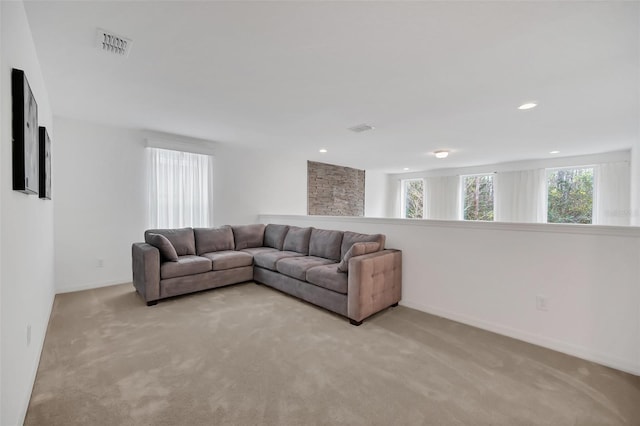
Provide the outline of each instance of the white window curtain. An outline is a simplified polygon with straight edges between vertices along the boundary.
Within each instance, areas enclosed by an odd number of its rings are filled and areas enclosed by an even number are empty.
[[[425,189],[426,195],[425,210],[425,218],[439,220],[455,220],[459,219],[460,205],[460,178],[457,176],[444,176],[440,177],[427,177],[425,180],[426,185]]]
[[[546,190],[545,169],[530,170],[509,172],[500,172],[494,178],[495,202],[495,221],[527,223],[528,222],[546,222]]]
[[[205,227],[211,226],[212,220],[212,157],[208,155],[154,148],[148,148],[148,187],[149,201],[148,205],[149,219],[149,227],[154,228]]]
[[[623,226],[630,224],[630,167],[629,163],[625,161],[599,164],[596,169],[594,211],[594,224]]]

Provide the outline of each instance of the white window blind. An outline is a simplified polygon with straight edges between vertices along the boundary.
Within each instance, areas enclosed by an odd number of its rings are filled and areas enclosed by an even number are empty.
[[[149,203],[148,201],[149,223],[150,228],[208,227],[212,224],[212,157],[208,155],[154,148],[147,148],[149,164],[148,185]]]

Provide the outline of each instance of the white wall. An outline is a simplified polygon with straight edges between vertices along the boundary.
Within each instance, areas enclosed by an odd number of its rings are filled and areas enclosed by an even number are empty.
[[[46,89],[22,2],[0,2],[1,18],[0,32],[2,64],[0,74],[2,90],[0,124],[0,174],[2,184],[0,190],[1,207],[0,222],[1,246],[0,250],[1,326],[1,376],[0,425],[11,426],[22,424],[27,407],[39,359],[54,296],[53,213],[55,201],[40,200],[36,195],[26,195],[12,190],[12,173],[11,154],[12,150],[11,99],[11,69],[15,67],[24,70],[38,105],[39,124],[47,127],[52,143],[52,166],[54,177],[57,170],[56,157],[56,146],[57,136],[52,126],[52,116]],[[27,345],[27,328],[31,325],[31,342]]]
[[[146,154],[145,147],[149,140],[166,148],[185,149],[185,140],[194,145],[195,139],[153,132],[120,128],[55,117],[56,135],[54,155],[56,160],[52,191],[55,201],[55,279],[57,292],[65,292],[131,281],[131,243],[142,240],[147,224]],[[213,144],[214,148],[207,147],[206,151],[214,153],[214,225],[253,223],[257,221],[259,211],[269,210],[283,213],[306,214],[306,160],[279,153],[260,152],[241,147]]]
[[[0,425],[2,422],[2,390],[3,386],[2,363],[2,323],[2,260],[2,246],[1,241],[3,241],[2,236],[2,208],[3,204],[2,195],[0,192]],[[0,70],[5,69],[4,64],[4,53],[1,28],[0,29]],[[4,135],[2,132],[1,134],[4,123],[4,113],[2,113],[0,105],[0,144],[4,139]],[[4,186],[3,173],[4,168],[2,159],[0,157],[0,185]],[[6,90],[4,83],[4,79],[0,83],[0,99],[4,99]],[[0,4],[0,25],[2,25],[2,14],[3,9]]]
[[[640,375],[640,228],[587,225],[481,223],[476,222],[260,215],[262,222],[387,234],[387,247],[403,250],[403,305],[533,343]],[[549,310],[545,312],[535,309],[538,294],[549,298]]]
[[[216,151],[214,167],[214,225],[254,223],[258,220],[258,213],[262,211],[272,211],[285,214],[307,214],[307,158],[288,152],[276,152],[224,145],[220,145]]]
[[[387,185],[387,174],[382,172],[366,170],[365,175],[365,212],[364,216],[369,217],[390,217],[390,210],[387,201],[387,194],[388,190]]]
[[[131,242],[141,240],[146,218],[146,187],[144,137],[141,131],[111,127],[55,117],[56,136],[54,153],[56,165],[52,181],[52,193],[55,200],[55,278],[57,292],[63,292],[131,281]],[[103,266],[98,266],[101,258]]]
[[[636,226],[640,226],[640,140],[632,147],[630,160],[631,166],[631,206],[630,210],[631,220],[631,225]]]

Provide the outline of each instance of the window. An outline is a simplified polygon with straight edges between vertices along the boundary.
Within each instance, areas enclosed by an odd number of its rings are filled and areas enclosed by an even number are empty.
[[[484,174],[482,175],[471,175],[462,177],[463,199],[463,220],[477,220],[490,221],[494,220],[494,197],[493,174]]]
[[[402,180],[402,218],[424,218],[424,179],[409,179],[407,180]]]
[[[207,155],[153,148],[149,148],[149,225],[153,228],[209,227],[211,222],[211,189],[212,157]]]
[[[548,199],[547,222],[552,223],[573,223],[588,224],[592,223],[593,217],[593,201],[594,171],[593,167],[581,167],[579,168],[573,168],[551,169],[547,170],[547,183]]]

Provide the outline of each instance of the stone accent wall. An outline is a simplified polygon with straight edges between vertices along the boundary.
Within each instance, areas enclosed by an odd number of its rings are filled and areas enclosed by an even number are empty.
[[[316,162],[308,161],[308,215],[344,216],[364,216],[365,182],[365,171],[357,169]]]

